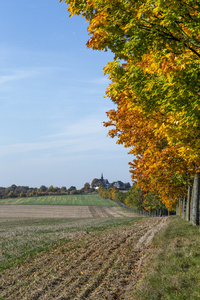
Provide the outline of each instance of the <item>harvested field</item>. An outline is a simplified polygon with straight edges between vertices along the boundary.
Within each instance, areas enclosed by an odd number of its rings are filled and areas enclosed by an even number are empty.
[[[47,205],[43,206],[39,205],[1,205],[0,214],[0,270],[32,255],[59,244],[74,232],[83,232],[103,229],[109,227],[117,226],[121,224],[127,224],[133,220],[134,220],[137,215],[124,209],[119,207],[85,206],[54,206]]]
[[[128,212],[124,213],[124,212],[120,207],[98,206],[70,206],[48,205],[22,205],[2,204],[0,207],[0,218],[14,218],[12,217],[21,218],[27,217],[30,218],[109,218],[118,218],[124,216],[122,215],[129,216],[127,215],[133,216],[133,214]]]
[[[12,263],[0,273],[0,299],[27,299],[31,300],[38,299],[104,299],[112,300],[117,299],[132,299],[131,294],[142,275],[141,269],[143,262],[147,257],[146,250],[150,247],[154,234],[161,229],[165,225],[167,218],[136,218],[132,213],[132,217],[124,210],[120,208],[113,208],[109,212],[112,216],[93,218],[70,219],[56,218],[41,219],[35,218],[11,218],[1,217],[1,223],[3,230],[1,233],[2,241],[6,242],[2,247],[7,254],[10,253],[11,257],[16,255],[16,245],[19,250],[24,248],[25,240],[28,244],[31,242],[36,244],[30,249],[35,249],[37,245],[41,245],[44,240],[50,245],[50,240],[57,243],[48,248],[44,251],[36,253],[32,256],[30,254],[32,250],[28,249],[28,254],[25,260],[20,260],[12,266]],[[93,210],[89,210],[89,214],[94,214]],[[112,217],[117,213],[121,217]],[[10,244],[15,240],[15,246]],[[21,252],[21,257],[25,254]],[[103,215],[105,212],[98,213]]]

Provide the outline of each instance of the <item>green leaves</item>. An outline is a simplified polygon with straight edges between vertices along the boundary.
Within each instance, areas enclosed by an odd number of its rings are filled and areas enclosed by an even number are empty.
[[[109,76],[111,83],[106,92],[107,97],[117,104],[117,109],[108,112],[109,122],[105,123],[106,126],[115,126],[109,133],[111,137],[118,136],[118,144],[122,144],[126,147],[131,147],[131,154],[138,155],[131,166],[132,176],[145,187],[160,191],[168,205],[173,202],[172,195],[175,190],[179,193],[184,192],[185,178],[181,177],[180,184],[174,184],[174,188],[170,188],[175,178],[179,178],[178,174],[187,173],[191,175],[196,172],[194,165],[200,166],[200,147],[198,143],[200,136],[200,31],[199,23],[200,19],[200,5],[198,0],[182,0],[178,1],[170,0],[128,0],[67,0],[66,3],[71,14],[80,14],[89,20],[88,32],[91,37],[87,43],[88,47],[99,50],[105,50],[110,49],[115,55],[114,61],[107,64],[103,71]],[[159,182],[165,182],[167,192],[164,194],[163,187]],[[169,154],[175,157],[169,164]]]

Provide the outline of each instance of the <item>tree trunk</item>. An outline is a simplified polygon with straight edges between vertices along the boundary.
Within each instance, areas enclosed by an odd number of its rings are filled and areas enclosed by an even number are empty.
[[[185,221],[186,215],[186,198],[184,195],[182,203],[182,211],[181,216]]]
[[[200,172],[199,172],[194,175],[193,191],[192,200],[193,203],[192,208],[192,223],[194,226],[199,225],[199,206],[200,188]]]
[[[188,187],[187,199],[186,212],[186,221],[190,221],[190,211],[191,197],[191,187],[189,184]]]
[[[182,199],[182,203],[181,214],[181,218],[183,218],[184,212],[184,196]]]
[[[182,208],[182,198],[180,196],[179,201],[179,216],[181,216]]]
[[[193,206],[193,201],[194,189],[194,185],[193,183],[191,194],[190,210],[190,221],[192,224],[192,220]]]
[[[179,215],[179,205],[177,203],[176,208],[176,215]]]

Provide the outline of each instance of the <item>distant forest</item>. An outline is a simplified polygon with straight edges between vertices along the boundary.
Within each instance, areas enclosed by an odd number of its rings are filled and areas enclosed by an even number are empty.
[[[74,186],[69,187],[68,189],[64,186],[63,185],[60,189],[59,187],[55,187],[52,185],[49,187],[45,187],[47,186],[43,185],[39,188],[35,188],[27,186],[18,186],[14,184],[9,187],[5,188],[6,187],[0,187],[0,199],[11,198],[33,197],[39,196],[56,195],[74,194],[93,193],[97,193],[98,187],[101,186],[105,187],[105,182],[100,179],[94,178],[91,184],[88,182],[86,182],[83,187],[84,188],[78,189]],[[108,181],[106,181],[107,185],[106,186],[107,188],[114,187],[117,189],[123,190],[127,190],[131,187],[129,183],[124,183],[120,181],[117,181],[112,183],[108,183]]]

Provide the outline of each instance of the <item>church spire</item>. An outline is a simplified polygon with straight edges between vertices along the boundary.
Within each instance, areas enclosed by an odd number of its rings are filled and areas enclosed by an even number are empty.
[[[103,176],[103,172],[101,175],[101,181],[105,180],[104,179]]]

